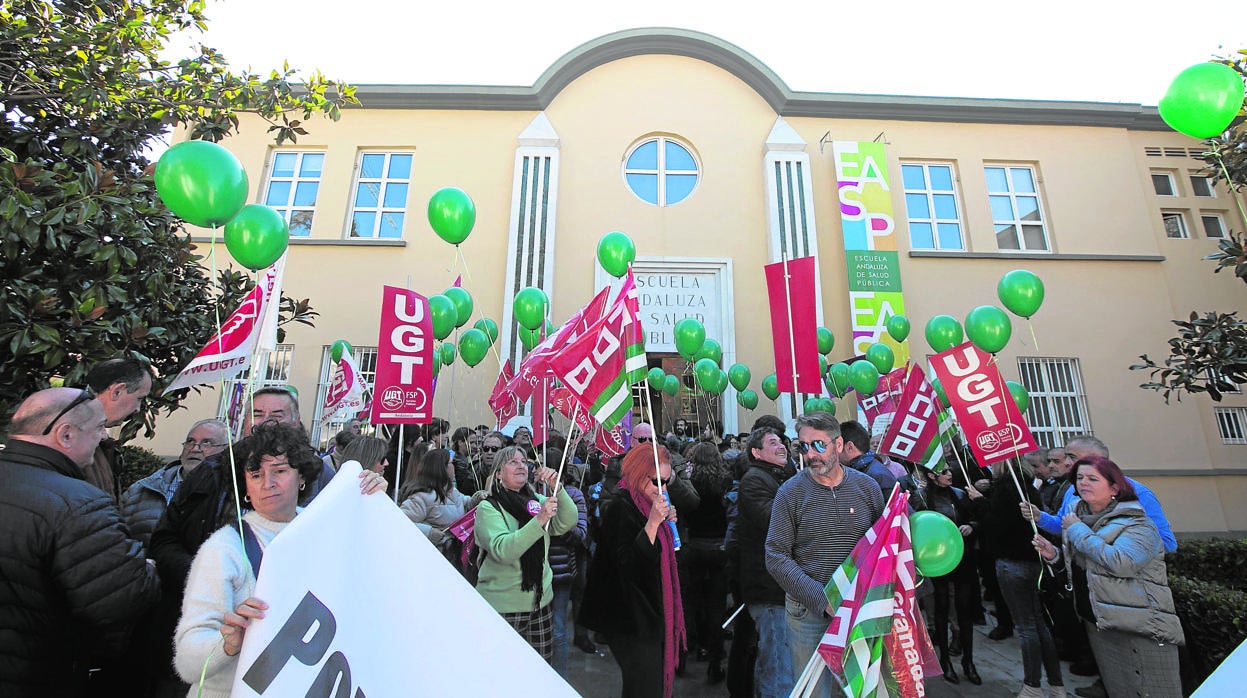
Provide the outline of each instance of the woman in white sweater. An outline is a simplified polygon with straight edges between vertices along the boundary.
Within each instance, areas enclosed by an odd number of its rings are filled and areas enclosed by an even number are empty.
[[[400,489],[401,510],[435,545],[442,541],[448,527],[476,505],[479,500],[475,497],[469,498],[457,490],[454,483],[454,468],[449,450],[434,449],[427,452],[405,481]]]
[[[323,464],[309,445],[301,427],[276,424],[257,425],[250,436],[233,446],[234,479],[238,492],[243,494],[242,535],[234,524],[217,530],[199,549],[188,576],[181,617],[175,633],[175,667],[181,678],[192,685],[189,696],[229,696],[245,631],[252,620],[263,617],[268,604],[252,596],[257,576],[252,567],[269,543],[294,519],[307,482],[316,480]],[[386,482],[380,475],[364,469],[361,473],[361,491],[365,494],[386,490]]]

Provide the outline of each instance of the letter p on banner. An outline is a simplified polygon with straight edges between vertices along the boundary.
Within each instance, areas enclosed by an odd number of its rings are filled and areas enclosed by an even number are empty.
[[[931,357],[931,366],[942,385],[965,438],[980,465],[987,465],[1035,450],[1038,446],[991,357],[971,344],[967,342]]]
[[[376,363],[375,379],[370,420],[373,424],[430,423],[432,418],[433,374],[432,366],[434,337],[427,298],[410,290],[385,285],[383,292]]]

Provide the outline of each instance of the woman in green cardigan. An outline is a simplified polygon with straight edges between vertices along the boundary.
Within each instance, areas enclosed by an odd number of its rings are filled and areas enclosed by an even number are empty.
[[[487,485],[489,496],[477,508],[474,532],[477,545],[485,556],[479,566],[477,592],[548,662],[552,659],[553,645],[552,614],[552,573],[548,560],[549,539],[567,532],[577,525],[578,515],[575,503],[560,487],[556,495],[548,498],[536,493],[529,481],[529,465],[522,450],[512,446],[498,452]],[[552,492],[557,484],[557,471],[539,466],[534,474],[536,480]]]

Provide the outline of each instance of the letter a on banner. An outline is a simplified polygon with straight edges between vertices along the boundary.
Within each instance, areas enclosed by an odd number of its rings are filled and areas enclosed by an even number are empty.
[[[1038,448],[1032,435],[995,364],[990,360],[990,356],[968,342],[935,355],[929,363],[945,390],[946,396],[970,447],[981,465],[987,465],[1027,453]]]
[[[371,416],[370,420],[372,424],[428,423],[432,420],[433,377],[432,365],[433,347],[433,333],[427,298],[412,291],[385,285],[383,295]]]

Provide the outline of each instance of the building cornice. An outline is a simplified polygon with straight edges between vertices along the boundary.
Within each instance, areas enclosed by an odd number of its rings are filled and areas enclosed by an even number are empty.
[[[709,34],[678,28],[636,28],[608,34],[580,45],[552,64],[532,86],[410,85],[386,84],[358,85],[357,95],[366,109],[544,111],[563,89],[587,72],[613,61],[644,55],[676,55],[700,60],[724,69],[754,90],[781,117],[792,117],[1099,127],[1168,131],[1156,108],[1132,103],[991,99],[806,92],[793,92],[770,68],[741,48]]]

